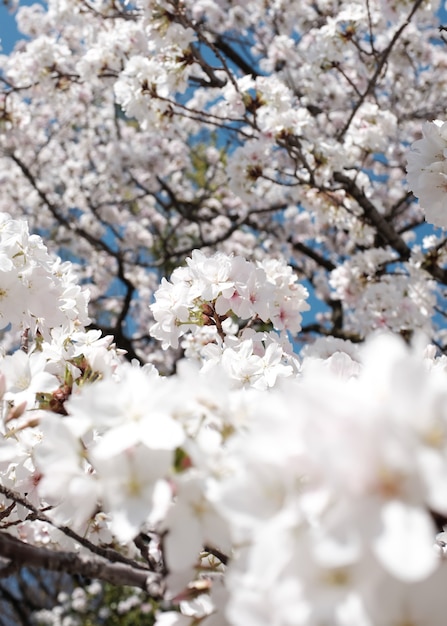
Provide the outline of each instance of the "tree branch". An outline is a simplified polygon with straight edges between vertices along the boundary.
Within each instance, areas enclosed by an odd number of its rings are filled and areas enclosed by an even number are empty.
[[[244,74],[250,75],[255,79],[259,74],[248,62],[243,59],[239,53],[235,50],[223,39],[222,35],[216,35],[215,46],[236,65],[241,69]]]
[[[64,572],[102,580],[117,586],[128,586],[137,587],[146,591],[150,588],[156,597],[154,590],[158,582],[158,576],[150,571],[132,568],[128,565],[120,563],[110,563],[106,559],[68,552],[51,551],[44,548],[37,547],[27,544],[4,532],[0,532],[0,556],[8,559],[21,566],[43,568],[51,571]]]
[[[403,260],[408,260],[411,255],[411,250],[386,219],[375,207],[365,194],[356,184],[354,180],[340,172],[334,172],[334,180],[342,184],[344,189],[354,198],[362,209],[365,217],[370,224],[376,227],[377,231],[384,241],[397,251]]]
[[[89,541],[88,539],[80,535],[67,526],[59,526],[56,524],[24,497],[0,483],[0,492],[10,500],[21,505],[30,511],[33,519],[37,519],[41,521],[49,524],[91,552],[103,558],[112,562],[118,562],[146,571],[144,566],[134,562],[115,550],[98,546]]]
[[[291,237],[288,241],[294,250],[303,254],[325,269],[330,272],[334,270],[337,266],[330,261],[330,260],[325,258],[314,249],[301,242],[293,242]]]
[[[378,233],[383,239],[388,244],[398,252],[402,260],[405,261],[409,259],[411,255],[411,250],[407,245],[403,239],[388,221],[377,210],[361,189],[356,184],[354,180],[339,172],[334,172],[334,180],[341,183],[346,191],[355,199],[363,210],[365,217],[369,223],[376,227]],[[447,285],[447,269],[438,266],[435,259],[427,256],[421,267],[442,284]]]

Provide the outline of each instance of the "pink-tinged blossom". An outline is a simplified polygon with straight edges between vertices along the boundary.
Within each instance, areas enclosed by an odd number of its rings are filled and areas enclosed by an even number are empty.
[[[252,340],[248,339],[243,341],[233,349],[229,347],[222,352],[221,360],[223,369],[232,380],[236,381],[238,385],[245,386],[251,386],[258,389],[266,389],[274,386],[278,378],[287,377],[293,375],[293,369],[291,365],[284,364],[284,355],[283,350],[279,344],[272,342],[265,349],[265,353],[261,356],[254,353],[254,344]]]
[[[288,363],[290,356],[277,340],[261,336],[253,344],[247,333],[249,326],[259,321],[269,324],[277,331],[299,332],[301,325],[301,312],[309,309],[306,299],[309,293],[298,281],[292,269],[282,261],[273,259],[256,263],[250,262],[239,256],[229,256],[219,252],[209,258],[200,251],[194,251],[191,258],[187,258],[187,266],[174,271],[170,282],[164,280],[155,295],[155,302],[151,307],[156,322],[151,329],[152,335],[161,341],[164,348],[170,345],[177,348],[179,337],[189,332],[198,337],[198,354],[205,362],[209,359],[216,364],[222,357],[225,369],[233,379],[243,384],[253,384],[262,388],[274,385],[277,376],[288,376],[293,372]],[[214,332],[203,332],[209,325]],[[267,346],[272,340],[274,345]]]

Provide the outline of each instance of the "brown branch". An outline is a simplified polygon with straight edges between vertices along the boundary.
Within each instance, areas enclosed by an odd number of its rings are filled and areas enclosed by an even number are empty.
[[[299,335],[301,338],[307,334],[312,333],[320,335],[324,337],[333,337],[349,341],[353,343],[361,343],[364,341],[364,337],[354,332],[347,330],[333,331],[335,330],[327,328],[321,324],[317,323],[313,323],[302,327]]]
[[[376,227],[378,233],[386,243],[399,253],[401,260],[406,261],[411,257],[411,250],[400,235],[386,219],[375,207],[360,188],[356,184],[354,180],[339,172],[334,172],[334,180],[342,184],[344,189],[356,200],[358,204],[363,210],[364,215],[368,223]],[[440,283],[447,285],[447,269],[438,266],[435,260],[428,255],[422,264],[422,268]]]
[[[100,557],[113,562],[119,562],[125,565],[134,567],[146,572],[146,568],[141,564],[134,562],[115,550],[98,546],[94,544],[84,537],[80,535],[67,526],[58,526],[41,511],[34,506],[28,499],[5,486],[0,483],[0,492],[10,500],[21,505],[30,511],[31,515],[29,519],[36,519],[49,524],[87,549]]]
[[[225,86],[227,82],[226,80],[218,78],[215,73],[217,68],[213,68],[204,60],[199,48],[191,44],[190,46],[192,54],[203,70],[207,76],[209,80],[209,82],[204,81],[191,77],[192,80],[199,82],[204,86],[221,88]]]
[[[325,258],[314,249],[301,242],[293,242],[291,237],[288,240],[294,251],[300,252],[328,271],[333,271],[337,266],[328,259]]]
[[[211,546],[205,544],[204,549],[205,551],[219,559],[223,565],[227,565],[229,561],[229,557],[225,554],[219,550]]]
[[[53,551],[27,544],[4,532],[0,532],[0,556],[8,559],[21,566],[43,568],[52,571],[81,575],[90,578],[96,578],[117,586],[132,586],[148,591],[149,586],[157,582],[155,574],[120,563],[111,563],[105,559],[71,552]]]
[[[247,61],[246,62],[238,52],[234,49],[223,39],[222,35],[216,35],[215,46],[227,57],[247,75],[251,75],[254,79],[260,75]]]
[[[402,260],[408,260],[411,255],[411,251],[405,242],[394,229],[390,223],[385,218],[376,208],[361,189],[356,184],[354,180],[340,172],[334,172],[334,180],[342,184],[344,189],[356,200],[358,204],[363,210],[364,215],[368,223],[376,227],[378,233],[383,239],[383,240],[398,252]]]

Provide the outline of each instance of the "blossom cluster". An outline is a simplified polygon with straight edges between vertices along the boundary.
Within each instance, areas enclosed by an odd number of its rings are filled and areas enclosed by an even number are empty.
[[[28,226],[25,221],[13,220],[8,214],[2,213],[0,217],[0,328],[12,327],[15,331],[29,329],[33,333],[47,333],[49,328],[64,327],[68,330],[87,325],[88,321],[87,312],[88,292],[79,287],[73,267],[70,263],[64,263],[58,258],[50,255],[39,236],[29,234]]]
[[[446,196],[447,190],[447,123],[437,120],[433,122],[425,122],[422,127],[422,138],[413,143],[412,148],[408,155],[407,178],[410,188],[419,199],[425,213],[427,221],[442,228],[447,228]]]
[[[375,249],[357,253],[331,272],[330,283],[335,297],[342,299],[347,308],[351,328],[361,335],[368,334],[368,329],[387,329],[394,332],[417,331],[429,332],[436,301],[433,281],[428,278],[426,272],[421,268],[416,256],[411,263],[402,263],[399,272],[388,272],[387,267],[396,261],[396,256],[391,250]]]
[[[195,250],[185,266],[174,270],[170,281],[163,279],[160,287],[155,294],[155,301],[151,308],[156,321],[151,330],[152,335],[161,341],[164,348],[171,346],[177,348],[179,338],[190,333],[182,342],[188,356],[195,354],[204,361],[207,371],[218,361],[233,380],[262,387],[271,387],[279,376],[292,375],[293,350],[286,336],[287,332],[295,334],[301,329],[302,312],[309,309],[306,299],[308,295],[306,288],[299,283],[291,267],[276,258],[253,263],[239,256],[229,256],[219,252],[208,258],[201,251]]]
[[[434,550],[433,541],[436,531],[430,511],[445,511],[446,459],[445,439],[435,436],[445,428],[445,363],[408,349],[399,339],[383,335],[368,343],[360,353],[360,366],[345,353],[336,351],[329,359],[306,360],[301,380],[292,382],[256,407],[256,415],[230,443],[231,470],[218,488],[218,504],[230,523],[237,551],[226,576],[229,595],[226,613],[231,624],[268,624],[275,620],[282,624],[394,624],[403,619],[437,625],[446,605],[439,591],[445,585],[447,569]]]

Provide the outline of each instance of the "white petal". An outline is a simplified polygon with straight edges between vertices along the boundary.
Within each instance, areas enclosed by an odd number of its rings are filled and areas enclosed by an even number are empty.
[[[374,543],[373,549],[376,556],[384,568],[399,579],[408,582],[413,582],[423,580],[435,571],[438,563],[438,559],[433,546],[436,533],[434,525],[428,512],[420,508],[407,505],[401,502],[394,501],[387,504],[384,508],[382,514],[383,529],[380,535]]]

